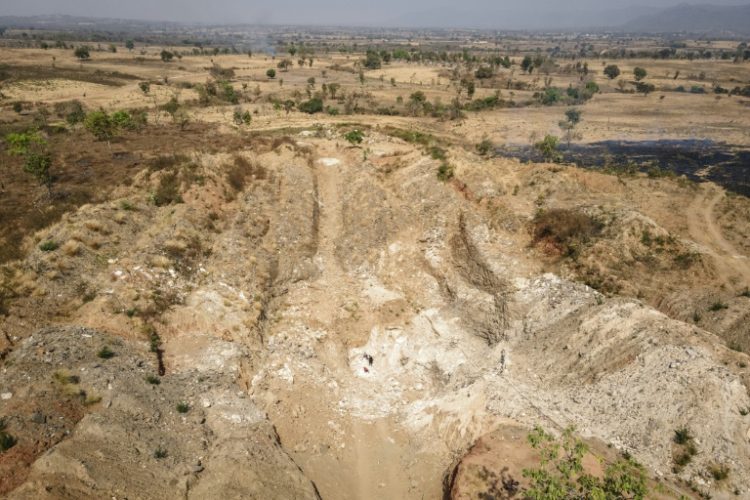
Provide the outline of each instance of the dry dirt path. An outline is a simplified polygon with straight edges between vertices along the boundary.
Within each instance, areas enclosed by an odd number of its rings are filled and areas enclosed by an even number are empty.
[[[687,217],[689,232],[692,239],[706,249],[706,253],[711,256],[715,263],[720,280],[730,285],[743,287],[750,284],[750,260],[747,256],[742,254],[728,241],[723,237],[721,229],[717,223],[714,214],[715,208],[726,194],[722,189],[706,185],[687,209]]]

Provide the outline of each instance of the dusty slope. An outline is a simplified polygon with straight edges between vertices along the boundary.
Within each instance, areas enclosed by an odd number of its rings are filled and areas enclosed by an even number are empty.
[[[544,264],[528,247],[527,223],[543,190],[556,188],[548,203],[563,203],[576,184],[576,170],[558,171],[499,160],[485,161],[456,149],[451,152],[458,180],[441,184],[435,176],[438,163],[408,144],[372,131],[362,148],[347,147],[334,128],[289,139],[250,143],[237,156],[198,154],[171,168],[144,170],[108,204],[84,207],[38,238],[61,242],[60,250],[44,253],[29,241],[30,257],[14,267],[11,281],[25,291],[4,327],[13,341],[9,360],[35,351],[40,335],[21,340],[49,322],[96,327],[88,333],[100,343],[118,334],[129,354],[98,363],[90,350],[80,357],[108,369],[140,355],[151,373],[159,369],[154,355],[144,352],[147,337],[155,330],[163,343],[165,375],[157,388],[146,384],[136,362],[128,363],[122,391],[129,404],[92,405],[73,433],[35,463],[28,481],[14,494],[34,496],[44,484],[81,488],[70,495],[97,496],[91,482],[121,493],[133,467],[153,462],[158,483],[141,482],[136,494],[147,498],[162,491],[160,484],[202,499],[228,478],[248,481],[232,487],[248,496],[314,496],[316,486],[322,498],[440,498],[443,476],[476,439],[502,423],[541,424],[554,429],[574,423],[585,437],[595,437],[631,453],[658,475],[672,480],[671,439],[675,428],[688,425],[700,442],[699,455],[678,474],[719,496],[735,488],[750,492],[749,420],[738,411],[749,406],[747,356],[727,350],[713,334],[666,316],[631,298],[608,298],[590,288],[543,272]],[[156,206],[146,201],[173,172],[182,185],[184,203]],[[123,446],[127,441],[146,451],[162,440],[170,453],[164,463]],[[2,414],[15,414],[9,429],[22,437],[27,413],[3,403]],[[706,466],[715,462],[726,464],[732,472],[724,484],[714,485]],[[151,419],[142,428],[125,423],[130,406]],[[172,408],[183,398],[195,407],[183,422]],[[267,479],[262,494],[254,490],[247,470]],[[196,483],[182,469],[195,465],[196,455],[203,461]],[[91,380],[96,393],[107,394],[106,377]],[[263,443],[261,456],[243,452],[258,449],[235,436]],[[7,377],[1,390],[16,393],[16,379]],[[61,343],[79,330],[56,330]],[[239,165],[242,183],[225,175]],[[283,450],[274,442],[270,423],[276,428]],[[69,466],[71,460],[90,464],[83,470]],[[93,448],[107,445],[107,453],[98,456]],[[176,436],[176,425],[189,426]]]

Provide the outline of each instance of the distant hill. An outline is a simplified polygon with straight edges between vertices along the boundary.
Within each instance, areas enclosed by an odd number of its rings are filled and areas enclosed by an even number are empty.
[[[641,16],[624,24],[622,28],[628,32],[661,33],[684,32],[691,33],[723,33],[741,35],[750,35],[750,5],[728,6],[700,5],[681,4],[676,6],[668,8],[657,13]]]

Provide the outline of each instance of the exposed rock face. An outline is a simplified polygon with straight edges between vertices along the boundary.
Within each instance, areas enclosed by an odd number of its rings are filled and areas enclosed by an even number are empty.
[[[583,284],[544,271],[545,260],[530,249],[526,227],[536,208],[532,196],[507,195],[513,185],[579,187],[573,174],[503,161],[472,168],[473,156],[455,150],[461,182],[443,184],[435,179],[436,163],[406,143],[371,132],[372,159],[363,162],[360,150],[341,149],[333,138],[308,139],[306,147],[287,140],[242,152],[248,177],[241,189],[230,190],[224,175],[233,158],[205,154],[188,172],[204,181],[184,192],[184,203],[166,206],[138,203],[129,210],[118,208],[127,198],[140,199],[165,173],[142,173],[117,203],[84,207],[47,231],[43,238],[71,242],[67,253],[31,250],[29,258],[15,269],[14,279],[29,290],[10,310],[8,329],[16,339],[3,365],[0,412],[20,442],[0,459],[12,498],[144,497],[317,498],[437,498],[443,494],[442,476],[476,441],[502,424],[513,423],[517,437],[536,423],[553,430],[574,424],[582,435],[629,452],[655,475],[696,481],[704,489],[750,491],[749,421],[738,409],[749,408],[747,356],[725,348],[714,334],[663,314],[633,298],[606,296]],[[630,259],[644,229],[661,235],[653,220],[617,207],[603,236],[582,253],[586,266]],[[673,475],[672,436],[683,425],[699,440],[699,452],[691,463]],[[711,463],[726,464],[732,474],[719,486],[705,472]],[[24,340],[35,328],[53,323],[84,326],[45,327]],[[106,344],[116,355],[109,359],[97,355]],[[688,243],[674,242],[680,252]]]

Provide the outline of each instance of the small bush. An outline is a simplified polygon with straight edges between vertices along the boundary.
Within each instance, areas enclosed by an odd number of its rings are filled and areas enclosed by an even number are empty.
[[[181,402],[176,405],[176,409],[179,413],[183,413],[183,414],[188,412],[190,408],[189,404],[185,402]]]
[[[444,161],[438,168],[437,176],[440,181],[445,182],[453,178],[454,176],[454,170],[453,166],[448,163]]]
[[[573,257],[579,253],[581,247],[587,243],[601,231],[603,225],[593,217],[582,212],[566,209],[553,209],[539,212],[535,217],[532,224],[532,244],[544,243],[546,245],[550,245],[558,251],[561,255]]]
[[[299,111],[306,113],[311,114],[322,112],[324,108],[322,99],[316,97],[304,102],[300,103],[299,108],[298,106]]]
[[[673,441],[677,444],[681,445],[685,445],[693,440],[693,438],[689,430],[689,429],[683,427],[678,429],[674,431]]]
[[[6,424],[4,419],[0,419],[0,453],[4,452],[8,450],[13,447],[17,443],[17,439],[11,435],[6,431]]]
[[[161,177],[159,184],[156,191],[153,196],[153,201],[156,206],[163,206],[175,203],[182,203],[182,198],[180,192],[180,183],[177,174],[173,172],[171,172]]]
[[[363,140],[364,136],[363,132],[356,129],[351,131],[344,134],[344,138],[350,143],[354,145],[355,144],[361,144]]]
[[[715,302],[709,306],[709,311],[714,312],[729,308],[728,307],[728,305],[720,301]]]
[[[104,346],[98,351],[97,356],[102,359],[110,359],[114,357],[115,356],[115,352],[111,350],[108,346]]]
[[[710,474],[713,478],[713,479],[717,481],[721,481],[725,479],[729,476],[729,469],[727,465],[721,464],[711,464],[708,469]]]
[[[148,375],[146,378],[146,380],[149,384],[154,385],[159,385],[161,381],[160,381],[159,377],[158,377],[154,375]]]
[[[546,161],[556,162],[560,160],[560,155],[557,150],[558,149],[559,141],[558,137],[548,134],[540,141],[534,144],[534,148],[539,152]]]
[[[55,250],[59,248],[59,244],[57,242],[53,241],[46,241],[40,245],[39,248],[42,251],[46,252],[50,252]]]
[[[167,450],[166,450],[160,446],[154,451],[154,458],[158,459],[162,459],[167,458],[168,454]]]
[[[483,156],[488,156],[493,151],[494,147],[493,143],[488,139],[484,139],[476,145],[476,149],[479,154]]]
[[[84,121],[84,127],[98,140],[110,140],[114,135],[115,125],[109,115],[104,110],[89,112]]]

